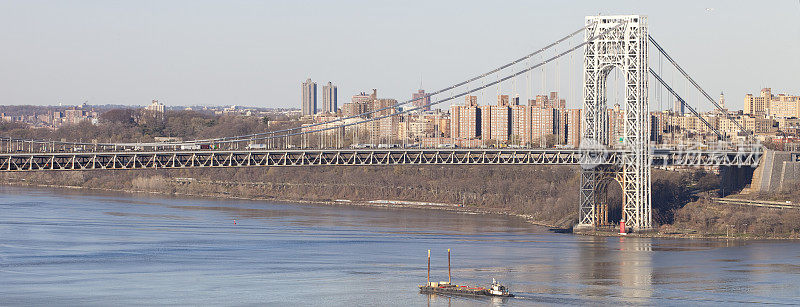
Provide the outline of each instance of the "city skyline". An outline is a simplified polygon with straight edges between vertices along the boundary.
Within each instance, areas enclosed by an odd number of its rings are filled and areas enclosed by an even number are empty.
[[[389,96],[405,101],[409,92],[417,90],[421,72],[426,76],[426,90],[431,91],[538,48],[551,39],[565,34],[551,29],[572,29],[582,24],[584,15],[624,13],[633,10],[650,16],[651,33],[671,49],[675,57],[713,93],[723,91],[733,98],[730,108],[741,109],[743,94],[756,92],[763,87],[772,87],[776,92],[799,93],[799,85],[793,81],[792,72],[800,70],[800,60],[790,55],[800,53],[800,28],[790,21],[800,10],[797,2],[776,2],[767,7],[758,3],[709,2],[668,4],[621,1],[599,3],[585,2],[565,4],[542,2],[520,2],[511,4],[549,12],[525,19],[530,10],[480,3],[405,3],[375,7],[361,2],[296,4],[235,2],[231,5],[192,3],[184,14],[172,14],[186,7],[180,2],[150,2],[142,6],[79,3],[70,5],[54,2],[3,2],[0,23],[18,30],[0,34],[11,47],[0,61],[6,69],[0,75],[7,88],[3,104],[74,105],[87,101],[91,104],[143,105],[155,97],[166,105],[244,105],[262,107],[296,107],[296,81],[308,78],[333,81],[344,97],[377,87]],[[770,22],[741,23],[739,17],[757,10],[770,10]],[[503,29],[487,28],[481,23],[468,22],[476,18],[510,20]],[[406,47],[406,40],[417,41],[436,37],[423,47]],[[306,25],[290,20],[286,16],[312,17]],[[439,16],[434,12],[450,12],[449,7],[457,7],[462,18],[455,14]],[[339,34],[325,37],[323,23],[331,26]],[[453,53],[454,47],[470,41],[470,46]],[[377,17],[388,11],[402,13],[381,19]],[[348,19],[372,21],[370,28]],[[562,88],[550,88],[539,92],[566,91]],[[414,21],[409,27],[394,26]],[[779,46],[765,51],[762,46]]]

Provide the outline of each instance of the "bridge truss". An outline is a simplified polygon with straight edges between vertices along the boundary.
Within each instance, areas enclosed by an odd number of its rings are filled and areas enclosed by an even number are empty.
[[[208,151],[143,152],[53,153],[28,153],[0,154],[0,171],[16,172],[68,170],[123,170],[146,169],[169,169],[231,167],[328,166],[432,165],[584,165],[588,164],[607,165],[620,165],[631,152],[623,150],[608,151],[596,156],[590,155],[580,149],[388,149],[384,150],[364,149],[320,149],[322,150]],[[655,166],[733,166],[756,165],[762,153],[755,151],[714,151],[692,150],[685,151],[669,150],[654,150],[650,156],[652,160],[647,164]]]

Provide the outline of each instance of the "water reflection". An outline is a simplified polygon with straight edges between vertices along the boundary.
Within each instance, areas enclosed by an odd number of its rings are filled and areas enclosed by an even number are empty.
[[[631,303],[645,303],[652,295],[652,259],[651,250],[652,240],[647,238],[603,237],[594,237],[586,240],[582,243],[579,250],[580,258],[580,277],[578,282],[592,286],[580,289],[578,293],[598,303],[605,301],[605,297],[624,297],[629,298]]]
[[[497,297],[465,296],[422,293],[420,295],[426,296],[426,301],[428,306],[452,306],[454,301],[459,305],[469,304],[473,304],[485,306],[503,306],[508,305],[511,300],[515,298]]]

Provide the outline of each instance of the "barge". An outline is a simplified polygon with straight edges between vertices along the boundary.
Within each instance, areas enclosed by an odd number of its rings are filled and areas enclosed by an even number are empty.
[[[429,294],[459,295],[462,296],[481,296],[504,297],[514,297],[505,286],[493,279],[492,284],[488,287],[457,285],[451,283],[450,254],[450,249],[448,249],[448,282],[430,282],[430,250],[428,250],[428,274],[427,283],[424,285],[419,285],[420,293]]]

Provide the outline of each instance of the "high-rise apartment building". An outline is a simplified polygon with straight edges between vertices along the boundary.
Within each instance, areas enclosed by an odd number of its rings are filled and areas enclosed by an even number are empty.
[[[337,87],[330,82],[323,86],[323,94],[322,113],[336,113],[338,109],[338,98]]]
[[[516,144],[525,145],[531,143],[531,131],[532,115],[533,105],[511,105],[511,119],[512,123],[511,132],[511,138],[512,144]]]
[[[481,109],[479,108],[476,96],[466,96],[464,105],[452,105],[451,108],[450,135],[454,138],[467,139],[478,139],[481,135]]]
[[[491,106],[492,105],[481,106],[481,135],[483,140],[487,142],[489,140],[506,143],[509,139],[512,131],[512,119],[509,96],[507,95],[498,95],[497,105]]]
[[[488,141],[491,137],[491,127],[492,109],[492,105],[482,105],[477,107],[480,115],[479,120],[480,131],[479,136],[483,141]]]
[[[558,131],[558,110],[553,108],[543,108],[533,107],[531,110],[531,138],[530,143],[542,147],[546,147],[547,143],[546,142],[549,135],[556,136]]]
[[[309,79],[302,83],[302,115],[312,115],[316,114],[317,108],[317,87],[316,83]]]
[[[460,126],[461,106],[454,104],[450,108],[450,136],[453,138],[460,138]]]
[[[419,111],[430,111],[431,109],[430,102],[431,102],[429,94],[426,94],[424,90],[420,88],[417,93],[412,93],[412,100],[414,100],[412,104],[414,108],[421,108],[417,110]]]
[[[562,116],[564,124],[566,131],[563,133],[566,137],[564,141],[565,145],[575,148],[579,148],[581,139],[581,109],[565,109]]]

